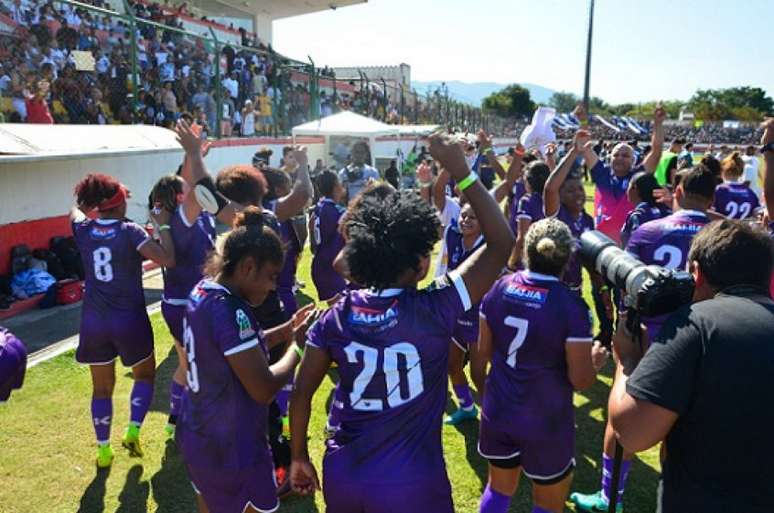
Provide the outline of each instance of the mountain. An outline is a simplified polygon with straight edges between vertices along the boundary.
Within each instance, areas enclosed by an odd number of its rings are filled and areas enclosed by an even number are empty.
[[[492,93],[502,89],[508,85],[499,83],[483,82],[469,83],[457,81],[445,81],[446,84],[452,97],[475,106],[480,106],[482,99]],[[533,101],[537,103],[546,103],[548,100],[556,91],[538,85],[526,83],[522,83],[521,85],[529,90]],[[435,90],[435,88],[441,85],[442,81],[412,81],[412,86],[420,94]]]

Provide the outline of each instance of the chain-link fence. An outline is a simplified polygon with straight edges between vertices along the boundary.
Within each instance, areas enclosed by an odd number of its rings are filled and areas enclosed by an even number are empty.
[[[362,71],[358,79],[337,79],[331,69],[316,67],[314,62],[298,62],[281,56],[244,31],[214,27],[214,22],[183,22],[189,19],[182,10],[136,0],[124,0],[119,13],[100,0],[92,0],[93,5],[67,0],[0,0],[0,109],[6,122],[40,122],[41,111],[47,108],[54,123],[101,124],[145,123],[170,127],[186,112],[203,125],[208,135],[216,137],[288,134],[293,126],[347,109],[393,124],[436,124],[469,132],[482,127],[493,133],[506,134],[514,123],[453,98],[445,87],[423,94],[383,79],[372,80]]]

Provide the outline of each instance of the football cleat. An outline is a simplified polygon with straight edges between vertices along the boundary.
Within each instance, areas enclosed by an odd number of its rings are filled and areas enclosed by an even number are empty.
[[[110,467],[114,458],[114,454],[112,448],[109,444],[98,445],[97,459],[96,457],[96,464],[98,468],[105,468]]]
[[[578,510],[589,513],[606,513],[608,510],[609,503],[602,495],[602,491],[595,492],[597,493],[585,495],[578,493],[572,493],[570,496],[570,501],[575,504]],[[623,509],[623,504],[619,502],[616,507],[616,513],[622,513]]]
[[[453,413],[445,419],[444,423],[448,425],[455,426],[469,420],[473,420],[477,418],[478,410],[475,405],[469,409],[465,409],[459,408]]]
[[[140,429],[137,425],[130,424],[125,431],[122,441],[122,446],[127,449],[132,457],[143,457],[143,452],[141,448],[139,439]]]

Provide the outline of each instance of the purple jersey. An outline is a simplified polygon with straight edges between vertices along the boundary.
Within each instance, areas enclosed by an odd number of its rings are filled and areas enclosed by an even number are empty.
[[[492,334],[493,348],[492,365],[487,378],[482,414],[491,424],[503,426],[514,425],[524,439],[544,439],[573,425],[572,385],[568,379],[565,346],[570,343],[592,343],[590,313],[583,299],[555,277],[524,271],[520,271],[501,278],[485,296],[481,304],[481,318],[487,322]]]
[[[519,200],[516,217],[517,219],[524,219],[534,223],[544,218],[543,203],[542,194],[538,194],[533,192],[534,193],[528,193]]]
[[[730,219],[745,219],[753,215],[760,205],[759,199],[755,192],[748,186],[742,183],[725,182],[717,186],[715,193],[714,210]]]
[[[74,238],[80,252],[85,272],[85,285],[84,308],[98,311],[106,314],[114,310],[126,311],[145,308],[142,280],[142,257],[138,250],[150,240],[146,231],[136,223],[118,220],[89,219],[78,223],[73,223]]]
[[[333,401],[340,423],[333,437],[328,440],[323,471],[365,483],[382,484],[405,484],[435,480],[440,486],[448,483],[441,442],[441,419],[446,403],[449,342],[457,320],[472,305],[464,282],[457,272],[453,271],[435,282],[435,286],[421,291],[413,289],[391,289],[378,292],[363,290],[349,292],[322,316],[309,332],[307,346],[326,352],[338,366],[339,378]]]
[[[556,217],[569,227],[574,239],[574,247],[565,271],[562,281],[572,289],[579,290],[582,284],[582,267],[579,253],[580,247],[580,236],[587,231],[594,230],[594,219],[583,210],[576,219],[564,205],[560,205],[560,207]]]
[[[277,281],[278,288],[288,288],[292,289],[295,285],[297,262],[297,258],[301,252],[300,241],[293,225],[293,221],[289,219],[282,222],[277,221],[279,228],[278,234],[285,245],[285,260],[280,274]],[[269,210],[276,216],[277,200],[273,200],[265,203],[265,208]]]
[[[523,180],[519,179],[514,184],[508,195],[509,215],[508,217],[509,223],[513,233],[517,233],[517,218],[519,202],[526,193],[526,187]]]
[[[185,217],[184,208],[180,206],[170,220],[170,225],[175,251],[175,266],[165,270],[164,281],[164,300],[170,304],[185,305],[192,288],[203,278],[203,266],[210,251],[214,248],[215,230],[215,219],[210,213],[203,211],[195,221],[189,222]]]
[[[339,221],[345,210],[333,201],[323,197],[313,209],[312,213],[314,221],[312,240],[312,247],[314,254],[312,265],[312,277],[318,291],[318,295],[321,300],[330,300],[345,288],[346,282],[336,271],[333,267],[333,261],[344,246],[344,241],[339,231]]]
[[[629,213],[621,230],[621,239],[624,245],[626,244],[634,231],[642,225],[650,221],[663,218],[672,213],[665,205],[658,203],[654,206],[642,201],[636,206],[634,210]]]
[[[680,210],[666,217],[643,224],[632,234],[626,246],[626,250],[642,262],[649,265],[657,265],[670,269],[686,270],[688,254],[693,238],[710,220],[704,213],[690,210]],[[668,316],[664,315],[643,320],[648,329],[648,334],[651,339],[655,336]]]
[[[195,286],[190,295],[184,325],[184,345],[188,360],[187,387],[177,425],[177,436],[185,462],[192,467],[218,469],[240,469],[253,467],[272,460],[266,437],[268,407],[252,399],[229,364],[227,357],[257,346],[267,353],[261,330],[253,317],[250,305],[219,284],[205,279]]]
[[[24,380],[27,362],[27,351],[25,345],[8,330],[0,326],[0,403],[7,401],[13,389],[21,389]]]
[[[444,239],[447,250],[447,264],[446,268],[447,272],[457,269],[466,259],[485,243],[483,235],[479,235],[470,249],[465,248],[464,243],[463,235],[458,225],[458,219],[453,219],[445,232]],[[474,305],[471,309],[464,313],[458,320],[454,338],[458,344],[464,346],[467,344],[476,342],[478,337],[478,305]]]

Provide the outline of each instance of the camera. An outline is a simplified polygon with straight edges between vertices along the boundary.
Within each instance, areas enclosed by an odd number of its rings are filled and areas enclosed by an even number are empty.
[[[646,265],[627,252],[619,248],[614,241],[599,231],[587,231],[580,236],[580,254],[583,261],[589,268],[593,268],[614,286],[622,291],[624,306],[633,310],[643,317],[653,317],[669,313],[686,304],[691,302],[695,283],[690,273],[680,270],[671,270],[660,266]]]

